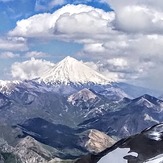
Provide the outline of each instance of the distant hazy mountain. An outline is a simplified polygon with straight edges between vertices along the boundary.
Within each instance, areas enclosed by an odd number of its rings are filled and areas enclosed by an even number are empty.
[[[134,98],[135,98],[144,94],[149,94],[153,96],[159,97],[162,93],[162,92],[157,90],[153,90],[149,88],[146,88],[138,86],[133,85],[126,83],[118,82],[120,83],[117,83],[119,87],[120,88],[129,95]]]

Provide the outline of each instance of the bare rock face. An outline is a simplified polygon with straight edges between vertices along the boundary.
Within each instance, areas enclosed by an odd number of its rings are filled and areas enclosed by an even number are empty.
[[[1,139],[0,140],[0,163],[5,163],[7,156],[7,161],[9,161],[13,163],[64,163],[74,163],[79,157],[75,159],[57,158],[55,153],[57,149],[55,149],[39,142],[30,136],[25,136],[27,137],[22,138],[19,140],[17,145],[13,147],[9,145],[8,144],[5,140]],[[109,147],[115,144],[115,140],[114,140],[110,137],[102,132],[98,131],[99,130],[90,129],[90,130],[76,134],[78,140],[77,142],[81,145],[80,147],[84,149],[85,149],[86,153],[90,153],[95,154],[99,153]],[[70,153],[71,148],[68,148],[69,152],[67,153]]]
[[[0,151],[6,153],[4,152],[8,153],[6,152],[10,153],[13,152],[14,149],[12,149],[14,148],[9,145],[8,144],[3,138],[0,138]]]
[[[14,163],[22,163],[17,155],[14,154],[14,148],[7,143],[3,138],[0,138],[0,163],[11,163],[9,162]]]
[[[43,144],[38,142],[38,141],[33,138],[29,136],[26,137],[21,139],[18,144],[14,147],[10,146],[6,141],[1,138],[0,139],[0,163],[64,163],[74,163],[74,161],[72,160],[63,160],[56,157],[47,149],[51,149],[50,148]]]
[[[89,130],[87,131],[88,133],[88,137],[90,139],[86,142],[85,146],[89,152],[94,153],[98,153],[102,151],[116,143],[116,141],[115,140],[104,133],[94,129]]]
[[[50,152],[49,152],[43,148],[39,142],[38,142],[33,138],[29,136],[26,137],[20,141],[18,145],[15,147],[15,151],[14,153],[18,155],[21,159],[22,162],[25,163],[48,163],[48,160],[50,160],[51,156]]]
[[[98,100],[100,98],[88,89],[86,88],[85,88],[80,91],[69,96],[68,98],[68,102],[72,103],[72,105],[80,105],[77,103],[80,103],[80,101],[85,102],[91,101],[94,102]]]

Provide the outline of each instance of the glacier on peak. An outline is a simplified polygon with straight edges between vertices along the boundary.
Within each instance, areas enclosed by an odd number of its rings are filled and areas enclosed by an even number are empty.
[[[104,76],[87,66],[83,63],[69,56],[68,56],[58,63],[51,69],[47,70],[38,80],[39,82],[52,83],[50,84],[57,83],[63,83],[67,85],[67,84],[74,83],[79,84],[92,83],[99,84],[103,84],[105,85],[115,81],[108,79]]]

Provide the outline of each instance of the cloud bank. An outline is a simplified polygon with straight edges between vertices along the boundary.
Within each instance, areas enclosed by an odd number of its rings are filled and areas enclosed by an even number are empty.
[[[118,0],[104,0],[104,2],[108,3],[114,11],[110,12],[111,11],[106,12],[100,9],[99,9],[85,5],[67,5],[63,7],[51,14],[49,13],[38,14],[28,18],[28,19],[19,20],[16,27],[8,33],[10,37],[38,38],[44,38],[59,39],[64,41],[75,42],[83,44],[83,48],[77,55],[86,57],[95,61],[100,60],[101,64],[97,66],[102,72],[108,75],[115,76],[116,80],[123,81],[133,82],[137,81],[146,85],[150,82],[150,86],[157,88],[161,87],[161,83],[157,81],[162,81],[163,77],[160,75],[154,79],[156,72],[162,72],[163,53],[162,55],[163,47],[163,2],[157,0],[154,2],[151,0],[147,1],[143,0],[124,0],[123,2]]]
[[[0,50],[16,51],[24,51],[28,50],[27,40],[25,38],[21,37],[8,37],[6,38],[0,38]]]
[[[11,74],[14,79],[23,80],[27,79],[31,80],[29,79],[34,79],[39,77],[43,74],[50,68],[52,68],[55,64],[51,62],[39,59],[31,58],[31,60],[29,60],[22,62],[18,62],[14,63],[11,67]]]

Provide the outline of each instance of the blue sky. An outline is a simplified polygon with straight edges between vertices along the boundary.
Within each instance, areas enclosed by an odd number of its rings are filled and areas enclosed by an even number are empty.
[[[123,1],[117,0],[35,0],[0,0],[0,73],[1,79],[23,79],[24,76],[30,76],[31,70],[33,75],[34,71],[33,67],[38,63],[36,70],[43,71],[40,62],[44,67],[48,67],[61,60],[68,55],[80,60],[83,60],[86,64],[104,75],[117,81],[122,81],[151,88],[158,89],[162,86],[162,75],[156,75],[162,73],[163,53],[163,2],[160,0],[152,1],[154,0],[131,0],[133,1],[125,0]],[[27,67],[28,64],[28,71],[26,71]]]
[[[109,11],[111,10],[108,4],[106,3],[102,3],[97,0],[89,1],[79,0],[81,1],[75,0],[69,0],[65,1],[65,3],[52,6],[49,9],[48,4],[53,0],[1,0],[0,3],[0,18],[1,16],[0,22],[1,26],[0,27],[0,33],[1,37],[5,37],[7,35],[8,31],[12,30],[16,25],[17,21],[24,19],[26,19],[34,15],[44,13],[53,13],[57,10],[68,4],[76,4],[74,5],[80,4],[84,4],[98,8],[100,8],[104,10],[105,11]],[[71,55],[75,55],[83,46],[82,44],[78,43],[63,41],[54,39],[52,40],[43,40],[45,39],[39,40],[34,38],[30,38],[28,42],[29,42],[28,47],[29,45],[29,51],[41,51],[45,53],[48,53],[51,58],[49,58],[54,60],[57,59],[58,61],[58,54],[62,59],[64,56]],[[37,9],[37,4],[41,5],[45,8],[41,9]],[[18,51],[23,57],[23,53],[18,49],[17,53]],[[1,52],[6,51],[4,50],[0,50]],[[21,58],[17,58],[18,60]],[[66,48],[61,48],[64,47]]]
[[[43,10],[37,10],[36,8],[36,4],[37,0],[7,0],[5,1],[1,0],[0,3],[0,18],[1,16],[0,25],[1,23],[0,30],[1,34],[3,34],[9,30],[15,27],[17,21],[22,19],[27,18],[33,15],[41,13],[48,12],[52,13],[56,11],[58,9],[67,4],[86,4],[93,7],[100,8],[106,11],[107,11],[111,10],[108,4],[106,3],[101,3],[97,0],[89,1],[80,0],[79,3],[74,0],[69,0],[65,3],[62,5],[58,5],[51,7],[53,8],[48,9],[48,7],[46,8],[46,5],[52,0],[44,0],[40,1],[40,4],[44,6],[45,6],[45,9]]]
[[[4,39],[8,38],[8,32],[16,27],[17,20],[18,21],[24,19],[26,19],[34,15],[46,13],[53,13],[57,10],[68,4],[73,4],[77,5],[79,4],[83,4],[97,8],[101,8],[105,11],[109,11],[111,10],[108,4],[106,3],[99,2],[98,0],[88,1],[68,0],[61,4],[52,5],[49,9],[48,4],[53,0],[0,0],[0,18],[1,16],[0,23],[0,37]],[[50,60],[54,62],[57,62],[62,59],[66,56],[69,55],[74,57],[76,53],[82,49],[83,45],[82,43],[78,43],[74,42],[64,41],[56,39],[34,38],[28,38],[27,43],[28,41],[28,50],[22,52],[22,50],[16,49],[13,53],[12,49],[8,50],[4,49],[0,49],[1,54],[10,52],[10,50],[13,54],[13,56],[5,57],[2,55],[0,63],[1,71],[0,70],[1,75],[1,79],[9,78],[8,77],[8,73],[6,77],[6,67],[10,67],[13,63],[17,61],[18,62],[27,60],[28,59],[24,57],[24,54],[28,51],[33,51],[42,52],[48,54],[48,56],[44,57],[37,57],[40,58]],[[20,57],[14,57],[15,52],[16,54],[18,53]],[[37,5],[43,6],[39,8],[38,7]]]
[[[20,19],[27,18],[29,16],[34,14],[34,8],[35,2],[32,0],[25,1],[25,0],[13,0],[6,2],[1,1],[0,4],[0,15],[2,19],[0,21],[1,21],[0,23],[4,25],[1,26],[1,33],[4,32],[6,32],[11,29],[15,27],[16,23],[16,21]]]

